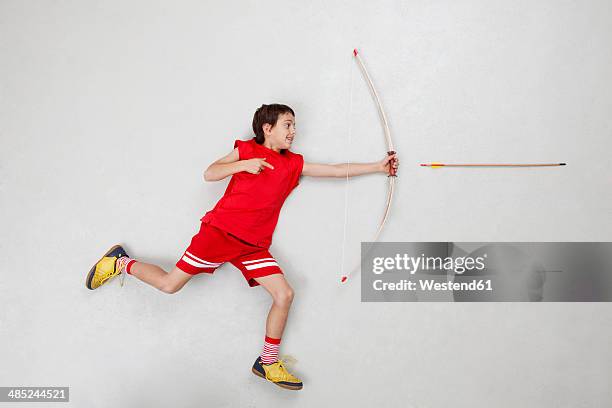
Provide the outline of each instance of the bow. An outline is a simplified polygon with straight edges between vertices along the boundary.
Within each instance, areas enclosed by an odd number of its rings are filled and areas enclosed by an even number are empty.
[[[363,61],[357,49],[353,49],[353,54],[361,70],[371,92],[373,98],[377,106],[379,114],[382,124],[387,146],[387,154],[392,155],[396,153],[394,147],[388,123],[387,117],[381,104],[379,96],[370,77]],[[372,242],[376,242],[378,239],[385,225],[389,215],[395,188],[395,179],[397,175],[396,169],[394,167],[395,159],[389,160],[388,189],[386,203],[384,212]],[[340,278],[342,283],[347,282],[350,272]]]

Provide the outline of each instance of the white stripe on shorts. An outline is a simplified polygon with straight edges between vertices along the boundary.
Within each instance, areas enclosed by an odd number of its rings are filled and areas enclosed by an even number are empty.
[[[191,265],[196,267],[203,268],[216,268],[221,264],[217,265],[205,264],[197,262],[193,260],[186,256],[184,256],[183,255],[182,260]]]
[[[202,262],[200,263],[207,264],[213,266],[219,266],[222,264],[220,263],[215,263],[209,262],[197,257],[189,252],[187,251],[186,250],[185,254],[197,261]]]
[[[277,266],[279,265],[275,262],[262,262],[264,263],[260,263],[246,266],[244,267],[248,270],[252,270],[266,267],[273,266]]]
[[[245,265],[250,264],[265,261],[275,261],[275,259],[273,258],[264,258],[260,259],[252,260],[241,262]]]

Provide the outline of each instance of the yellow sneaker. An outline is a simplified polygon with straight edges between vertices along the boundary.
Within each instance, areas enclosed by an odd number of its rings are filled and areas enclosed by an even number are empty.
[[[128,256],[124,249],[120,245],[116,245],[109,249],[106,253],[91,269],[88,274],[86,280],[86,287],[92,290],[98,288],[112,278],[122,273],[125,268],[125,262],[121,261],[117,261],[123,257],[128,257]]]
[[[266,365],[267,364],[262,364],[260,356],[258,357],[253,366],[252,371],[254,374],[267,380],[285,389],[298,390],[303,389],[303,384],[301,380],[289,373],[284,366],[282,360],[280,360],[275,363]]]

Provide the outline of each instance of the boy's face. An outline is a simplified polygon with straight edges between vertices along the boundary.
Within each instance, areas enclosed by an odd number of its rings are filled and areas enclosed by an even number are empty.
[[[296,133],[295,122],[294,116],[290,113],[279,114],[276,124],[273,126],[264,123],[263,128],[266,141],[265,144],[270,148],[277,150],[290,149]]]

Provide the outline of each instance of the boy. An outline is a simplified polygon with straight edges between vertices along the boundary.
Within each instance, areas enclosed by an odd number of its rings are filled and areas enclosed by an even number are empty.
[[[224,195],[212,210],[203,216],[201,227],[172,271],[168,273],[158,266],[131,259],[120,245],[113,246],[90,270],[86,282],[88,289],[95,289],[117,275],[130,274],[166,293],[176,293],[197,273],[211,273],[225,262],[230,262],[240,270],[251,287],[261,285],[269,292],[273,301],[267,319],[263,351],[252,367],[253,373],[287,389],[300,390],[303,385],[299,379],[289,373],[278,358],[279,346],[294,294],[277,262],[268,250],[282,205],[289,194],[298,184],[300,175],[319,177],[347,177],[379,172],[388,174],[391,166],[397,169],[398,163],[394,154],[379,162],[364,164],[339,164],[333,165],[305,163],[302,156],[289,151],[295,136],[295,113],[289,106],[279,104],[261,105],[254,115],[253,123],[254,138],[248,141],[236,141],[232,152],[211,164],[204,174],[205,181],[218,181],[232,176]]]

